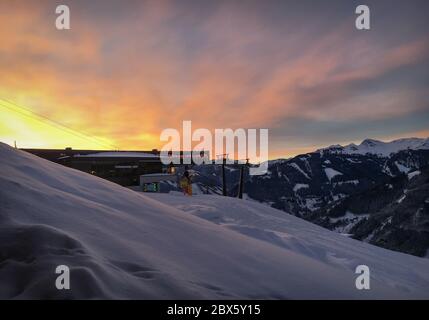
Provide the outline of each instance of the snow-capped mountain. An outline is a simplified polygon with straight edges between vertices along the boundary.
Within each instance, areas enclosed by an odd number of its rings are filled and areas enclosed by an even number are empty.
[[[317,150],[322,153],[326,152],[330,153],[351,154],[359,154],[363,155],[368,154],[372,154],[387,157],[393,153],[396,153],[403,150],[416,150],[429,149],[429,138],[424,139],[422,138],[402,138],[404,139],[399,139],[389,142],[385,142],[377,140],[371,139],[365,139],[361,144],[357,145],[353,143],[345,146],[338,145],[334,145],[327,148]]]
[[[392,299],[429,298],[429,260],[387,250],[340,235],[298,218],[254,201],[241,200],[211,195],[184,196],[179,193],[161,194],[145,194],[133,191],[97,177],[59,165],[0,143],[0,298],[31,299],[193,299]],[[356,266],[365,264],[371,269],[371,290],[356,290]],[[70,267],[70,290],[56,290],[55,285],[56,275],[55,270],[59,264]],[[301,186],[296,192],[307,189]]]
[[[244,191],[246,196],[328,228],[374,244],[421,256],[425,256],[429,247],[429,225],[426,219],[429,191],[424,187],[429,158],[428,139],[409,138],[397,140],[388,143],[367,139],[358,146],[349,145],[344,147],[336,146],[297,156],[293,158],[270,161],[267,175],[258,176],[246,176]],[[220,176],[209,172],[220,169],[206,167],[196,169],[200,175],[195,181],[204,189],[205,181],[211,177]],[[227,171],[229,196],[237,195],[238,171]],[[213,179],[211,192],[219,193],[221,182]],[[399,205],[398,200],[405,194],[409,195]],[[416,189],[420,196],[413,196]],[[381,221],[380,214],[385,218]]]

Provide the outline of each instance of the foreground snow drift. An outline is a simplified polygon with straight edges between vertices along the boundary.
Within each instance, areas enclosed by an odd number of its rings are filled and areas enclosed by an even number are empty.
[[[319,261],[330,266],[354,272],[358,265],[366,265],[370,268],[372,280],[376,280],[393,288],[409,292],[421,292],[422,296],[429,297],[429,260],[388,250],[355,240],[310,223],[296,217],[257,202],[239,201],[233,198],[224,198],[221,202],[217,196],[194,196],[188,199],[175,192],[175,194],[150,194],[151,197],[187,212],[243,234],[292,251]]]
[[[153,195],[149,197],[84,173],[66,168],[0,144],[0,298],[214,298],[408,298],[429,298],[429,260],[392,252],[348,239],[276,210],[248,201],[203,195],[193,198],[174,195]],[[371,290],[361,292],[355,288],[354,267],[359,264],[367,264],[372,270]],[[60,291],[55,288],[55,267],[61,263],[71,268],[71,291]]]

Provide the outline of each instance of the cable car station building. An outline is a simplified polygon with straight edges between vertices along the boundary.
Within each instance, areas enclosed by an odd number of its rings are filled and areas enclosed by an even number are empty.
[[[43,158],[63,165],[72,168],[89,173],[124,186],[130,186],[139,185],[140,177],[142,175],[167,172],[168,168],[165,168],[160,160],[159,151],[155,150],[149,151],[111,151],[89,150],[74,150],[70,148],[64,149],[22,149],[22,150]]]
[[[164,181],[173,181],[177,180],[175,173],[175,167],[184,165],[165,165],[161,162],[160,151],[154,149],[151,151],[123,151],[101,150],[75,150],[71,148],[64,149],[20,149],[56,163],[88,173],[124,186],[140,186],[142,191],[153,192],[159,191],[159,182]],[[183,157],[189,157],[192,159],[192,152],[184,152],[180,152],[181,163],[183,163]]]

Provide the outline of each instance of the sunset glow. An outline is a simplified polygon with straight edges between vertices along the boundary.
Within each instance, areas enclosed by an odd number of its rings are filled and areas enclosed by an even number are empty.
[[[313,150],[330,144],[358,142],[368,137],[385,140],[408,136],[428,137],[429,123],[429,23],[423,10],[401,4],[394,10],[382,12],[391,2],[373,1],[374,28],[366,33],[354,29],[354,5],[334,0],[332,6],[298,4],[285,1],[250,1],[238,6],[235,2],[211,1],[72,1],[70,5],[72,16],[72,30],[59,31],[54,27],[56,1],[3,1],[0,5],[0,104],[1,114],[0,141],[25,147],[62,148],[66,147],[104,149],[115,146],[124,150],[161,148],[160,133],[164,128],[180,128],[182,120],[191,120],[196,128],[270,128],[270,158],[285,157]],[[41,121],[35,114],[51,119],[98,141],[86,139]],[[395,22],[399,16],[406,20],[407,29],[396,26]],[[33,113],[24,111],[15,105],[30,109]]]

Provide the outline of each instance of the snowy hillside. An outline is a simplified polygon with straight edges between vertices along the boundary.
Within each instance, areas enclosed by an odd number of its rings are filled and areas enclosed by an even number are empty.
[[[299,299],[304,298],[429,298],[429,260],[386,250],[342,236],[272,208],[250,201],[214,196],[201,195],[190,198],[175,194],[155,194],[150,196],[127,189],[87,174],[61,166],[0,144],[0,298],[183,298],[210,298],[214,299],[235,298]],[[354,268],[360,264],[367,264],[371,271],[371,290],[358,291],[355,287]],[[61,263],[71,268],[71,291],[60,291],[55,288],[55,267]]]
[[[206,195],[196,196],[190,200],[177,193],[176,195],[168,194],[150,194],[151,198],[161,201],[193,215],[215,223],[248,236],[300,254],[322,262],[327,265],[345,270],[353,271],[357,265],[364,264],[370,267],[374,279],[393,287],[414,290],[419,286],[416,282],[417,278],[426,279],[420,288],[429,297],[427,283],[429,271],[422,270],[429,264],[425,260],[387,250],[351,239],[302,220],[278,210],[274,210],[266,205],[255,202],[241,201],[229,197],[219,202],[219,196]],[[415,274],[404,275],[409,272],[408,268],[416,263],[417,269],[423,268]]]
[[[429,149],[429,138],[425,139],[419,138],[404,138],[402,139],[394,140],[390,142],[385,142],[377,140],[371,139],[365,139],[362,143],[358,145],[354,144],[350,144],[346,146],[336,145],[326,148],[318,150],[321,152],[326,152],[348,154],[359,154],[363,155],[368,154],[372,154],[386,157],[393,153],[396,153],[402,150],[425,150]]]

